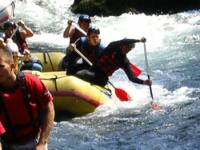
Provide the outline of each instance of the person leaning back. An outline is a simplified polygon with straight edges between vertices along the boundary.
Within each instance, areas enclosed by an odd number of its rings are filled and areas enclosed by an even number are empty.
[[[149,80],[144,80],[137,78],[135,74],[131,68],[131,64],[127,56],[127,53],[131,51],[135,46],[135,43],[140,42],[146,42],[146,38],[141,38],[140,40],[134,39],[124,39],[116,41],[110,42],[109,44],[100,55],[96,61],[97,62],[91,62],[94,64],[89,68],[88,68],[84,75],[85,76],[77,76],[82,79],[97,85],[104,86],[108,83],[108,79],[113,73],[119,69],[123,69],[130,81],[131,81],[138,84],[151,85],[153,81]]]
[[[8,51],[4,49],[0,49],[0,121],[6,132],[0,135],[2,144],[3,150],[47,150],[47,146],[48,138],[52,129],[55,114],[54,109],[53,102],[53,98],[48,90],[41,81],[37,77],[27,73],[21,73],[15,74],[15,66],[12,54]]]

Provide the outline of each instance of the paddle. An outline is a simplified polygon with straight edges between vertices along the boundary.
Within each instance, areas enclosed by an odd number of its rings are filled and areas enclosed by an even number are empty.
[[[4,23],[15,16],[14,15],[15,1],[13,0],[9,3],[9,1],[1,1],[1,7],[5,7],[1,9],[0,12],[0,25]],[[12,7],[12,9],[8,8],[11,7]]]
[[[73,22],[72,21],[72,25],[83,34],[86,36],[88,34],[81,28],[80,27],[80,26]]]
[[[11,36],[10,37],[11,40],[13,37],[16,33],[19,28],[18,24],[17,26],[16,24],[16,30],[15,28]]]
[[[109,81],[107,82],[114,88],[116,96],[122,101],[127,101],[131,100],[131,98],[128,94],[128,93],[123,90],[124,89],[117,88]],[[91,66],[93,66],[92,62],[88,59],[77,49],[75,45],[73,46],[76,53],[82,58]]]
[[[145,62],[147,74],[148,80],[150,80],[150,75],[148,61],[147,56],[146,45],[144,41],[144,48]],[[152,87],[153,86],[149,85],[150,94],[152,99],[151,104],[152,108],[154,109],[158,109],[161,107],[156,103],[154,102],[153,91],[152,92]]]
[[[114,88],[116,96],[122,101],[130,101],[131,99],[131,98],[126,91],[122,90],[124,89],[117,88],[109,81],[107,82]]]
[[[130,64],[131,71],[133,72],[135,77],[139,76],[141,73],[142,72],[136,65]]]

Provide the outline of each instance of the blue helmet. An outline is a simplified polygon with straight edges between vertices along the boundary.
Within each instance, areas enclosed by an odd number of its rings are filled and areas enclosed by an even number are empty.
[[[79,18],[78,22],[84,22],[91,23],[91,21],[90,16],[86,15],[80,15]]]
[[[88,35],[92,33],[100,34],[100,31],[98,27],[97,27],[92,26],[88,28],[88,32],[87,33]]]
[[[9,21],[5,23],[4,24],[3,26],[4,30],[6,30],[11,27],[16,28],[16,24],[12,21]]]

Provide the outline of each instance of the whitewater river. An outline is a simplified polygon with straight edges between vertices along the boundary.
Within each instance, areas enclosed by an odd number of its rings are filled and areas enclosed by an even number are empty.
[[[100,27],[102,40],[106,43],[124,38],[137,38],[146,37],[147,41],[146,45],[150,70],[150,74],[153,81],[152,87],[154,96],[154,100],[160,104],[161,109],[157,110],[152,110],[149,106],[151,99],[148,87],[129,82],[123,71],[116,72],[110,79],[116,86],[125,89],[134,99],[131,103],[125,102],[123,103],[116,100],[99,108],[93,113],[86,116],[56,123],[49,141],[49,150],[173,150],[195,150],[200,149],[200,77],[200,10],[169,15],[155,16],[156,15],[148,16],[144,14],[126,14],[116,17],[112,16],[108,17],[92,17],[92,24]],[[34,37],[28,39],[28,41],[32,50],[47,51],[64,51],[68,43],[68,39],[64,39],[62,35],[67,23],[68,17],[77,21],[78,16],[70,12],[69,8],[74,0],[24,0],[24,2],[20,1],[16,1],[15,20],[23,19],[27,25],[31,27],[35,33]],[[128,55],[131,61],[139,66],[143,71],[140,78],[146,79],[145,63],[144,56],[144,48],[142,43],[138,43],[135,49],[131,51]]]

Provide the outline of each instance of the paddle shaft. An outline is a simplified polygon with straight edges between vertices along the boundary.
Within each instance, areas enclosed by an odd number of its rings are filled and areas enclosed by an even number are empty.
[[[17,26],[16,29],[15,29],[10,37],[11,40],[16,33],[19,28],[19,26]]]
[[[74,47],[73,47],[76,53],[80,56],[82,57],[80,58],[82,58],[91,66],[93,66],[92,62],[81,53],[76,47],[75,45]]]
[[[145,62],[146,68],[148,80],[150,80],[150,76],[149,67],[148,61],[146,48],[146,44],[144,42],[144,48]],[[149,85],[149,88],[152,100],[154,100],[153,93],[151,85]]]
[[[79,27],[76,23],[72,22],[72,25],[83,34],[86,36],[87,34],[83,29]]]
[[[80,56],[82,57],[80,58],[83,58],[91,67],[93,65],[91,61],[82,54],[76,47],[75,45],[74,47],[73,47],[76,53]],[[78,30],[86,36],[87,34],[84,30],[79,27],[76,23],[72,22],[72,25]]]

